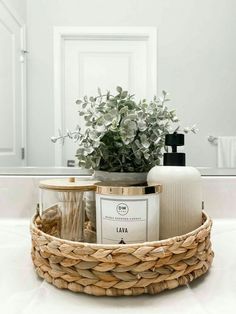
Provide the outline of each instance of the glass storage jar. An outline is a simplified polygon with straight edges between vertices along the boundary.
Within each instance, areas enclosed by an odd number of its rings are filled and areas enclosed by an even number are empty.
[[[95,186],[96,181],[88,181],[78,180],[74,178],[68,178],[66,179],[54,179],[41,181],[39,187],[39,212],[40,216],[43,221],[44,228],[50,228],[52,233],[55,228],[55,233],[54,235],[64,239],[82,242],[96,242],[96,233],[95,208],[94,195],[96,187]]]

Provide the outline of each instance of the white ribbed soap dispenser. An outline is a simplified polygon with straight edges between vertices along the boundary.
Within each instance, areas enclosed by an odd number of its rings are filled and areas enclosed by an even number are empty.
[[[181,146],[184,145],[184,134],[179,134],[175,132],[172,134],[166,134],[165,143],[168,146],[172,146],[172,153],[164,153],[164,166],[156,166],[151,169],[148,174],[147,179],[149,185],[157,184],[162,184],[163,188],[163,191],[160,198],[160,239],[165,239],[190,232],[201,225],[202,217],[202,189],[201,176],[198,170],[192,167],[185,167],[185,153],[177,153],[177,146]]]

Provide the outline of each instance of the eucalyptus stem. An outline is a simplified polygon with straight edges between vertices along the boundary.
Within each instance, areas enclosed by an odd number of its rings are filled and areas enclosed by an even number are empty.
[[[170,133],[172,127],[180,132],[186,133],[191,132],[196,133],[197,130],[195,126],[190,128],[186,127],[182,129],[179,125],[175,125],[179,120],[174,110],[168,109],[167,102],[169,101],[167,92],[163,91],[160,98],[155,97],[150,102],[144,99],[136,101],[134,94],[130,94],[119,86],[116,89],[117,93],[114,95],[107,91],[107,93],[103,93],[98,88],[98,95],[89,97],[86,96],[76,101],[79,106],[79,114],[84,120],[86,128],[78,128],[76,132],[68,132],[69,138],[73,138],[78,144],[78,148],[76,154],[79,166],[88,169],[111,171],[131,171],[146,172],[154,166],[160,164],[160,158],[164,150],[164,138],[166,134]],[[55,142],[64,137],[60,133],[58,138],[51,138]]]

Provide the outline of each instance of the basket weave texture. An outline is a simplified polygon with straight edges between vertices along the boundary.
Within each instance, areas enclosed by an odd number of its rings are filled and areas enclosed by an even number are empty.
[[[49,234],[55,235],[55,224],[52,224],[51,229],[47,224],[47,233],[43,232],[44,229],[41,220],[38,215],[34,216],[31,224],[32,246],[32,258],[37,274],[48,282],[59,288],[66,289],[76,292],[82,292],[93,295],[100,296],[112,296],[150,294],[156,294],[166,289],[172,289],[188,283],[207,272],[212,262],[214,254],[211,248],[210,234],[212,222],[207,214],[203,211],[203,223],[199,228],[185,235],[175,237],[160,241],[133,244],[123,245],[114,245],[96,244],[76,242],[65,240]]]

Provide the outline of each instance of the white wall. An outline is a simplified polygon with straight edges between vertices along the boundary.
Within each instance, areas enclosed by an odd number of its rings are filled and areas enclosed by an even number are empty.
[[[14,10],[21,19],[22,21],[26,23],[27,17],[27,0],[3,0],[9,7],[9,8]]]
[[[235,42],[236,22],[235,16],[236,8],[236,1],[229,0],[120,0],[28,0],[28,45],[29,49],[28,66],[28,145],[29,149],[28,156],[29,165],[40,166],[54,165],[54,147],[49,139],[54,133],[53,106],[53,26],[153,26],[158,28],[158,91],[164,89],[169,91],[173,100],[173,105],[184,124],[197,123],[200,130],[198,136],[188,136],[186,140],[189,163],[196,166],[216,166],[216,147],[210,145],[207,140],[207,135],[235,135],[235,127],[236,107],[234,103],[236,96],[235,84],[236,80],[236,46]]]

